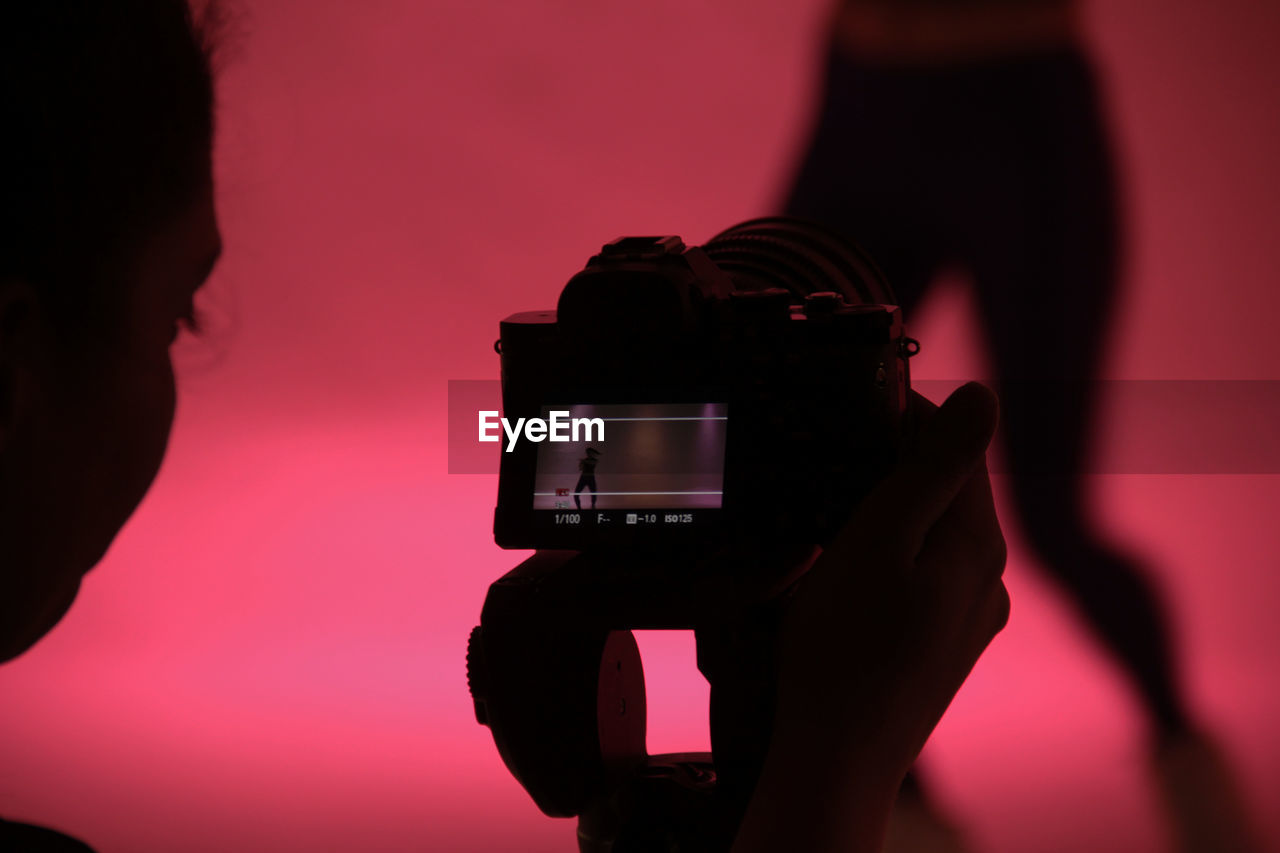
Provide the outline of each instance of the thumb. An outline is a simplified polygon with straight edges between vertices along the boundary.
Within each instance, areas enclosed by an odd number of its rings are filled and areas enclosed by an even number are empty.
[[[910,560],[918,554],[928,532],[947,509],[965,484],[983,461],[998,420],[998,403],[994,392],[979,383],[971,382],[954,391],[941,407],[929,414],[930,403],[919,396],[913,402],[921,422],[916,444],[889,476],[879,484],[863,502],[851,520],[837,535],[827,550],[865,549],[869,541],[875,541],[895,557]]]

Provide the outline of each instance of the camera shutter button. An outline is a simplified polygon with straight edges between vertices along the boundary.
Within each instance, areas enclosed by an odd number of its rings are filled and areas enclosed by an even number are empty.
[[[810,317],[829,314],[843,306],[844,302],[841,294],[831,291],[822,291],[806,295],[803,308],[805,316]]]

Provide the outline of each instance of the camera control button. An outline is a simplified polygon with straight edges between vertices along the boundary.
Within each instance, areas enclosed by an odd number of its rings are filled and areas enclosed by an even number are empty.
[[[839,293],[829,291],[810,293],[805,297],[804,306],[804,314],[809,317],[833,313],[845,304],[842,297]]]

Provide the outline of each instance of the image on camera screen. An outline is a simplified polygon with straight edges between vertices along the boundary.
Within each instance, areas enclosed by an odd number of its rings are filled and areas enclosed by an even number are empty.
[[[723,403],[629,403],[553,405],[543,407],[542,418],[550,418],[552,412],[567,412],[578,428],[569,441],[544,441],[538,446],[533,501],[534,510],[675,509],[721,509],[728,406]]]

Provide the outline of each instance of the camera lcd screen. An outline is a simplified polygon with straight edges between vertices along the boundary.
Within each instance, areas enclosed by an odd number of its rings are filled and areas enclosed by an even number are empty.
[[[542,418],[560,420],[559,432],[569,440],[545,441],[538,445],[532,509],[564,514],[575,523],[606,526],[692,524],[701,511],[722,509],[728,406],[724,403],[617,403],[553,405],[543,406]]]

